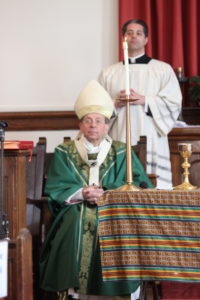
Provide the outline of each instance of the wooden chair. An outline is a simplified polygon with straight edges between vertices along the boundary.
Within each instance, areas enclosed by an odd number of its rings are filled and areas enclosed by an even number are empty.
[[[53,217],[49,210],[48,205],[47,197],[45,197],[42,192],[41,199],[35,202],[36,204],[40,209],[41,214],[40,215],[40,246],[42,245],[44,241],[48,231],[53,221]],[[46,153],[45,155],[45,159],[43,163],[44,164],[43,177],[43,185],[45,185],[45,183],[47,176],[48,171],[53,155],[53,153]],[[50,292],[44,291],[39,289],[38,294],[39,292],[39,298],[37,299],[44,300],[56,300],[58,297],[56,293],[54,292]],[[70,139],[69,137],[65,137],[64,136],[63,141],[64,142]],[[30,202],[34,203],[34,200]]]
[[[146,145],[147,141],[145,140],[147,140],[146,136],[140,136],[140,140],[139,140],[137,145],[132,146],[132,147],[134,151],[138,157],[140,161],[141,162],[144,169],[146,172],[146,163],[147,149]],[[157,183],[157,176],[154,174],[147,174],[149,178],[153,184],[155,187]]]
[[[38,205],[39,205],[41,211],[40,220],[40,229],[41,227],[40,236],[40,241],[41,245],[45,240],[46,234],[52,223],[53,219],[53,218],[48,208],[47,199],[47,198],[41,195],[41,199],[36,201],[31,199],[31,203],[35,203],[34,202]],[[141,136],[139,141],[137,145],[133,146],[133,148],[135,152],[142,164],[144,168],[145,171],[146,169],[146,136]],[[46,153],[45,158],[45,163],[44,161],[42,162],[43,166],[43,184],[45,182],[49,166],[50,165],[53,154],[54,153]],[[156,175],[154,174],[147,174],[155,187],[156,185]],[[63,137],[63,142],[69,141],[71,137]],[[42,191],[41,186],[39,189],[40,193]],[[38,193],[37,196],[39,196]]]
[[[47,198],[44,194],[43,191],[50,163],[54,153],[46,153],[46,138],[41,137],[36,145],[33,150],[31,163],[27,162],[27,225],[33,235],[34,243],[36,242],[39,248],[43,243],[47,232],[52,223],[52,216],[48,208],[48,203]],[[70,139],[69,137],[64,137],[63,142],[64,142]]]
[[[16,239],[9,241],[8,252],[8,297],[2,299],[9,300],[33,300],[33,291],[32,268],[32,242],[31,235],[28,229],[24,228],[20,230],[20,232]]]
[[[31,162],[27,162],[26,168],[27,168],[26,186],[27,208],[27,226],[32,234],[34,243],[40,243],[37,237],[41,236],[41,228],[40,223],[41,217],[41,213],[43,197],[44,177],[45,158],[46,154],[46,138],[40,136],[38,143],[33,149]]]
[[[48,199],[43,197],[44,179],[44,172],[46,152],[46,138],[40,137],[38,142],[33,149],[31,163],[27,159],[26,168],[26,197],[27,207],[26,214],[27,226],[32,236],[33,245],[32,249],[33,267],[33,277],[34,293],[36,298],[36,294],[38,294],[38,280],[39,272],[38,265],[40,253],[42,236],[42,227],[41,222],[44,208],[43,207]]]
[[[41,200],[42,200],[40,205],[40,207],[42,203],[41,216],[41,224],[40,222],[41,230],[41,243],[43,243],[45,239],[47,233],[53,221],[53,217],[48,207],[47,197],[43,196]],[[46,180],[48,171],[53,155],[53,153],[46,153],[45,163],[44,168],[44,185]],[[70,139],[70,137],[64,137],[63,140],[63,142],[69,141]]]
[[[146,147],[146,136],[140,136],[140,140],[138,141],[137,145],[132,146],[132,147],[134,151],[138,157],[143,166],[144,170],[146,170],[146,152],[147,154]]]
[[[32,223],[30,225],[32,232],[39,236],[39,248],[43,243],[47,232],[52,223],[53,219],[51,214],[48,208],[47,199],[43,194],[43,186],[45,183],[49,166],[53,155],[53,153],[46,153],[46,141],[44,138],[40,138],[38,143],[33,151],[33,159],[32,166],[28,164],[28,170],[29,176],[27,177],[28,183],[27,187],[31,189],[27,193],[27,200],[29,205],[33,205],[33,209],[31,219],[29,212],[29,217]],[[143,135],[137,145],[133,147],[136,154],[140,160],[145,170],[146,168],[146,137]],[[44,300],[49,299],[55,299],[55,295],[48,292],[41,292],[40,298]],[[38,217],[34,219],[34,213],[36,214],[37,209],[39,209],[39,220]],[[71,139],[68,137],[64,137],[63,143]],[[153,174],[150,178],[156,178]],[[35,226],[37,223],[37,229],[35,232]],[[31,177],[36,179],[31,180],[30,176]],[[34,260],[36,263],[36,255]],[[36,221],[34,224],[34,220]]]
[[[33,148],[32,157],[32,162],[27,162],[27,183],[26,181],[27,189],[27,225],[33,237],[34,245],[40,246],[44,241],[47,232],[52,222],[52,217],[50,212],[48,208],[47,199],[43,194],[43,190],[48,170],[53,154],[54,153],[46,153],[46,138],[40,137],[37,145]],[[134,151],[140,160],[145,170],[146,170],[146,136],[141,136],[139,141],[137,145],[133,146]],[[156,176],[153,174],[148,174],[149,177],[155,186],[156,184]],[[68,137],[64,137],[63,143],[71,139]]]

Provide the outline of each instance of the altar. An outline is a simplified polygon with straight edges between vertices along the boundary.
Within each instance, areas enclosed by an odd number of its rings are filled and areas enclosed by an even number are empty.
[[[108,281],[130,280],[159,281],[165,280],[183,282],[200,282],[200,190],[187,191],[163,190],[148,189],[144,190],[131,192],[108,191],[101,197],[98,208],[99,220],[99,235],[100,243],[103,280]]]

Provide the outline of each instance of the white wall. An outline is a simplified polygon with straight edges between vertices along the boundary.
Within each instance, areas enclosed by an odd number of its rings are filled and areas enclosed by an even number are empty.
[[[105,67],[118,60],[118,0],[0,0],[0,7],[0,110],[5,112],[12,111],[34,111],[73,110],[73,106],[77,96],[81,90],[89,80],[97,78],[100,71]],[[22,132],[6,132],[6,139],[36,139],[32,133]],[[63,135],[63,132],[56,132],[56,136]]]
[[[73,109],[73,104],[79,92],[89,80],[97,77],[101,69],[112,62],[116,61],[118,56],[117,35],[118,28],[117,23],[117,6],[118,0],[0,0],[0,7],[0,107],[1,111],[21,111],[60,110]]]

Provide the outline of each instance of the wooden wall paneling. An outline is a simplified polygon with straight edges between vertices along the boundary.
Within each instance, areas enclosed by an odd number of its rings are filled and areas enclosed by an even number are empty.
[[[67,129],[69,130],[78,129],[78,119],[73,111],[55,111],[53,112],[10,112],[0,113],[0,120],[5,120],[8,124],[8,128],[7,126],[6,131],[31,131],[36,130],[34,131],[41,130],[63,130]]]
[[[32,242],[30,232],[24,228],[20,230],[19,234],[16,239],[9,241],[8,252],[8,296],[2,299],[9,300],[33,300],[33,295],[32,272]]]
[[[8,124],[8,128],[6,128],[6,131],[15,131],[48,130],[71,130],[78,129],[78,119],[74,111],[54,111],[50,112],[46,111],[41,112],[0,112],[0,120],[5,120]],[[184,120],[187,124],[196,125],[200,125],[200,108],[196,107],[186,107],[182,109],[182,115]]]
[[[9,236],[11,239],[15,239],[19,233],[20,229],[26,227],[26,162],[30,155],[30,152],[27,150],[10,150],[6,149],[4,152],[4,209],[9,221]]]
[[[183,119],[187,124],[194,125],[200,125],[200,107],[186,107],[182,109],[182,113]]]

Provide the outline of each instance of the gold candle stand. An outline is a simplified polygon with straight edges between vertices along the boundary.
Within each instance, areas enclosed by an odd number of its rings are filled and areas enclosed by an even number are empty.
[[[184,175],[184,179],[183,183],[173,188],[173,189],[178,190],[192,190],[197,189],[197,187],[192,185],[189,181],[189,174],[190,174],[188,170],[190,167],[191,166],[188,160],[192,153],[192,146],[191,144],[183,143],[179,143],[178,145],[178,149],[180,153],[181,156],[183,157],[184,161],[181,166],[184,170],[183,177]]]
[[[126,181],[128,183],[116,189],[119,191],[136,191],[141,190],[141,188],[133,184],[132,171],[132,166],[131,147],[131,133],[130,114],[130,101],[134,101],[130,99],[128,95],[127,95],[125,99],[118,99],[121,101],[126,101]]]

